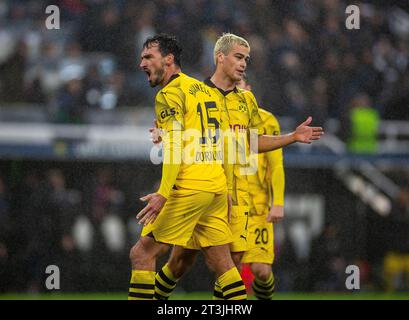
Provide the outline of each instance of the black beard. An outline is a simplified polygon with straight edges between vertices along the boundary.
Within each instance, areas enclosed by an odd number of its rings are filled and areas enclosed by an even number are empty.
[[[161,83],[163,79],[163,75],[165,70],[164,71],[164,66],[161,66],[163,67],[155,72],[156,80],[157,81],[152,82],[148,82],[150,83],[150,87],[155,87]]]

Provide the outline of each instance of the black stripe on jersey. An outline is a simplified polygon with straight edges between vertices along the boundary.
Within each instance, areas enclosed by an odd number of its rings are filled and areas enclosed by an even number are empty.
[[[233,92],[237,93],[238,91],[236,86],[231,90],[224,91],[224,90],[218,87],[211,81],[210,77],[207,77],[203,82],[210,87],[215,88],[216,88],[225,96],[232,92]]]
[[[169,79],[166,85],[165,86],[165,87],[171,82],[175,79],[176,79],[181,75],[179,74],[173,74]],[[167,93],[165,92],[161,92],[165,94]]]
[[[175,286],[176,284],[176,282],[175,282],[170,279],[164,274],[163,270],[160,270],[158,274],[159,277],[164,281],[171,286]]]

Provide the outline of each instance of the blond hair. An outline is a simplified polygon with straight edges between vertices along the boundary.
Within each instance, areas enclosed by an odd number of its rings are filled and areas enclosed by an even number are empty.
[[[214,49],[214,62],[216,66],[217,64],[217,56],[219,53],[223,53],[224,55],[228,55],[228,54],[232,49],[234,45],[240,45],[246,47],[250,49],[250,45],[249,45],[248,41],[243,38],[231,33],[223,33],[221,37],[217,40]]]

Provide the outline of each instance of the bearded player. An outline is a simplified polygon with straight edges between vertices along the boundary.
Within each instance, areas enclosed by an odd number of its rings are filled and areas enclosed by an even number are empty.
[[[239,273],[231,258],[228,245],[233,240],[228,221],[228,189],[231,184],[227,167],[222,160],[221,153],[223,140],[218,133],[227,123],[215,95],[199,81],[182,73],[180,59],[181,48],[174,37],[162,34],[147,39],[143,46],[140,67],[147,75],[151,87],[162,86],[161,90],[157,93],[155,101],[155,111],[159,127],[163,132],[163,162],[161,183],[158,191],[140,199],[149,203],[138,213],[137,217],[144,226],[140,238],[130,251],[132,270],[128,299],[154,299],[156,287],[166,291],[166,286],[172,286],[175,280],[170,269],[166,266],[156,275],[156,259],[172,245],[176,248],[184,246],[193,239],[203,252],[207,263],[215,274],[218,281],[223,289],[230,294],[229,299],[246,299],[246,292]],[[192,159],[186,150],[187,142],[184,138],[189,131],[194,145]],[[207,157],[211,154],[217,158]]]

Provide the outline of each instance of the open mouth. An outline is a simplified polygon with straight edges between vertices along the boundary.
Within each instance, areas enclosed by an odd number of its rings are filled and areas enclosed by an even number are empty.
[[[144,70],[144,71],[147,75],[148,76],[148,80],[149,80],[151,73],[149,70]]]

